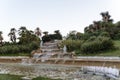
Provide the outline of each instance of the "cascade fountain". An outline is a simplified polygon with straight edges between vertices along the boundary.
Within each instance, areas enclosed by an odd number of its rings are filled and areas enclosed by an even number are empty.
[[[67,53],[67,48],[65,44],[63,48],[63,53]]]
[[[43,41],[41,39],[40,46],[41,48],[43,45]]]

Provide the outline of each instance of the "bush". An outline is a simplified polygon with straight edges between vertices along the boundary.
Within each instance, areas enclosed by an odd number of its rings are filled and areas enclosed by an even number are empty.
[[[44,43],[47,42],[57,40],[62,40],[62,35],[60,34],[51,34],[47,35],[44,35],[42,38],[42,39]]]
[[[107,32],[103,32],[99,35],[105,37],[110,37],[110,34]]]
[[[105,37],[99,37],[97,38],[93,41],[83,43],[81,47],[81,51],[84,53],[99,53],[97,52],[108,50],[113,48],[113,44],[112,40],[109,39],[111,38]]]
[[[0,48],[0,54],[12,54],[25,53],[29,53],[33,50],[39,48],[39,44],[35,42],[31,42],[30,44],[22,45],[24,44],[19,45],[21,44],[17,45],[18,44],[12,45],[14,44],[10,45],[5,45],[1,47]]]
[[[87,42],[94,41],[96,38],[96,36],[91,36],[87,41]]]
[[[52,40],[50,36],[48,35],[46,35],[42,37],[42,39],[44,43],[47,42],[48,42]]]
[[[68,52],[73,51],[79,49],[80,49],[81,45],[83,42],[84,41],[78,40],[67,40],[63,41],[63,44],[61,45],[66,45],[67,47],[67,51],[70,51]]]

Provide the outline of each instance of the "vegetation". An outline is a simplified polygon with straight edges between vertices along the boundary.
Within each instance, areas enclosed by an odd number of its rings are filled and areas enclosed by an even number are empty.
[[[109,38],[105,37],[99,37],[97,38],[93,39],[95,38],[91,38],[91,40],[88,40],[82,44],[81,48],[81,52],[84,53],[98,53],[99,52],[108,50],[113,49],[114,46],[113,45],[112,39],[111,41]]]
[[[21,80],[21,77],[23,76],[16,75],[4,74],[0,74],[0,80]],[[53,79],[42,77],[38,77],[31,80],[62,80],[60,79]]]
[[[86,26],[84,30],[86,35],[86,33],[88,33],[95,36],[99,36],[100,35],[104,32],[106,32],[109,36],[109,37],[114,40],[118,39],[116,40],[120,39],[120,35],[119,37],[120,31],[120,22],[114,23],[113,24],[113,19],[110,19],[111,16],[110,16],[108,12],[105,12],[101,13],[103,19],[101,20],[103,21],[93,21],[93,24],[92,24],[87,27]]]
[[[80,51],[78,55],[83,56],[120,56],[120,41],[119,40],[115,40],[113,41],[115,48],[116,49],[110,49],[105,51],[101,51],[96,54],[97,53],[91,54],[92,53],[86,54],[81,54]]]
[[[29,53],[33,50],[39,48],[39,44],[36,43],[36,42],[32,42],[28,44],[17,44],[5,45],[1,47],[0,48],[0,54],[4,55],[9,54],[14,54],[25,53]]]
[[[31,80],[62,80],[60,79],[53,79],[42,77],[38,77]]]
[[[43,40],[43,42],[51,41],[56,39],[61,40],[62,40],[62,36],[59,31],[60,30],[56,30],[55,33],[56,34],[48,34],[48,32],[44,32],[44,34],[45,34],[42,38],[41,40],[41,33],[42,34],[41,30],[37,27],[35,30],[35,32],[31,30],[28,30],[25,26],[21,26],[17,31],[15,28],[11,28],[9,33],[8,34],[9,38],[10,36],[10,41],[12,42],[4,42],[4,43],[2,42],[3,38],[2,35],[2,31],[0,31],[0,55],[16,55],[25,54],[26,56],[26,52],[28,56],[28,52],[30,54],[32,50],[38,49],[40,47],[39,43],[40,45],[40,41]],[[17,33],[15,32],[18,32],[18,36],[20,37],[16,37],[16,35]],[[18,39],[18,41],[15,40]]]
[[[74,51],[78,54],[82,54],[95,53],[100,53],[101,51],[105,51],[113,49],[112,50],[115,48],[114,45],[113,41],[109,38],[107,37],[103,37],[101,36],[97,37],[93,36],[91,37],[87,40],[73,40],[69,39],[62,42],[61,46],[62,48],[64,44],[65,45],[67,46],[67,51],[72,52],[70,51]]]
[[[50,41],[58,40],[62,40],[62,36],[60,32],[58,31],[60,30],[56,30],[55,32],[54,30],[54,34],[48,34],[47,30],[46,32],[42,32],[44,33],[44,37],[43,35],[42,39],[44,43]]]
[[[2,32],[3,31],[0,31],[0,46],[4,45],[3,44],[2,39],[3,41]]]
[[[38,36],[36,36],[32,30],[27,30],[26,27],[20,27],[19,30],[19,36],[21,37],[18,38],[19,40],[18,44],[28,44],[34,41],[40,43],[40,38],[39,40]]]
[[[15,28],[11,28],[10,33],[7,35],[10,36],[10,40],[14,43],[16,43],[16,33],[15,35],[16,29]]]
[[[82,40],[74,40],[68,39],[70,40],[65,40],[61,43],[63,44],[60,44],[62,48],[65,44],[67,47],[67,51],[70,52],[76,50],[80,50],[81,46],[83,42]]]
[[[21,80],[21,76],[14,75],[4,74],[0,74],[0,80]]]
[[[97,53],[98,56],[102,51],[103,53],[110,50],[113,51],[115,51],[117,49],[113,41],[116,40],[120,40],[120,22],[114,23],[113,24],[113,19],[109,18],[111,17],[109,14],[109,12],[103,12],[101,13],[102,19],[101,21],[93,21],[93,24],[88,25],[90,26],[85,27],[84,32],[85,33],[81,33],[76,31],[72,31],[67,35],[66,40],[67,41],[64,41],[63,45],[66,45],[68,49],[68,51],[75,51],[77,54],[82,55],[80,54],[85,55],[83,54],[87,55],[85,54],[86,52],[88,56],[90,54]],[[78,43],[78,41],[80,42],[82,43]],[[76,48],[73,47],[77,46],[76,47]],[[74,44],[73,42],[74,40]],[[68,43],[70,44],[67,44]]]
[[[0,48],[0,54],[3,55],[5,55],[16,54],[14,55],[18,54],[23,53],[21,54],[26,53],[30,53],[32,50],[37,49],[39,48],[40,38],[39,40],[38,36],[35,35],[33,31],[29,30],[25,27],[20,27],[18,31],[19,34],[19,36],[20,37],[16,38],[16,34],[15,33],[17,30],[15,28],[11,28],[10,33],[7,35],[11,37],[10,38],[11,42],[4,42]],[[20,39],[19,40],[17,43],[16,40],[16,39]],[[2,36],[0,36],[1,38],[1,43],[2,41]]]

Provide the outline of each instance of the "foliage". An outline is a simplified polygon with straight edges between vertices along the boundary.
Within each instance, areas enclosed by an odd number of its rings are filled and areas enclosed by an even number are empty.
[[[21,77],[23,76],[16,75],[4,74],[0,74],[0,80],[21,80]],[[62,80],[60,79],[53,79],[42,77],[38,77],[31,80]]]
[[[10,40],[14,43],[16,43],[16,34],[15,36],[16,29],[15,28],[11,28],[10,33],[7,35],[10,36]]]
[[[104,50],[112,49],[114,46],[112,40],[109,39],[111,38],[105,37],[99,37],[94,40],[92,41],[87,41],[82,44],[81,48],[81,52],[86,53],[97,53],[101,51],[106,51]]]
[[[93,24],[90,25],[84,28],[85,35],[87,33],[91,36],[106,36],[112,38],[110,39],[119,40],[120,39],[119,32],[120,34],[119,30],[120,32],[120,21],[116,22],[118,23],[113,23],[113,19],[110,19],[111,15],[110,17],[109,12],[103,12],[101,13],[102,19],[102,21],[93,21]]]
[[[64,40],[62,43],[62,48],[65,44],[67,47],[67,51],[68,51],[71,52],[69,51],[79,50],[80,49],[83,42],[82,40],[74,40],[68,39],[70,40]]]
[[[51,37],[52,39],[53,37],[48,35],[44,35],[42,38],[42,39],[44,43],[47,42],[51,41]]]
[[[56,30],[55,32],[54,30],[54,34],[48,34],[48,32],[44,32],[45,35],[42,37],[43,42],[47,42],[57,40],[62,40],[62,36],[60,32],[58,31],[60,30]]]
[[[28,44],[23,45],[25,44],[18,44],[20,45],[17,44],[5,45],[1,47],[0,48],[0,54],[12,54],[25,53],[29,53],[33,50],[39,48],[39,44],[36,43],[38,42],[32,42]]]
[[[97,37],[95,36],[91,36],[86,42],[94,41]]]
[[[21,80],[21,76],[15,75],[4,74],[0,74],[0,80]]]
[[[69,32],[69,35],[68,33],[66,39],[77,40],[86,40],[90,38],[91,34],[87,33],[82,33],[72,30],[74,31]]]
[[[37,36],[41,36],[42,34],[42,32],[38,26],[35,31],[35,33]]]
[[[76,40],[77,38],[76,33],[77,33],[74,29],[72,32],[71,30],[67,36],[67,40],[68,39]],[[79,35],[78,34],[78,36],[79,36]]]
[[[103,32],[99,35],[105,37],[110,37],[110,34],[107,32]]]
[[[31,41],[35,41],[39,43],[40,41],[39,37],[37,37],[34,33],[33,35],[33,31],[25,29],[27,28],[25,27],[21,27],[19,31],[19,36],[21,36],[17,39],[19,39],[19,44],[27,44],[33,42]]]
[[[3,44],[2,39],[3,41],[2,32],[3,31],[0,31],[0,46],[4,45]]]
[[[31,80],[62,80],[60,79],[53,79],[42,77],[38,77]]]

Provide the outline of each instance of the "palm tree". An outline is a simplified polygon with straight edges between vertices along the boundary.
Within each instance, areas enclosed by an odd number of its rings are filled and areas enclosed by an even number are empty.
[[[85,33],[88,33],[89,31],[89,27],[85,27],[84,30]]]
[[[15,36],[16,29],[15,28],[11,28],[10,33],[7,35],[10,36],[10,40],[13,42],[16,42],[16,34]]]
[[[26,28],[25,26],[21,26],[18,31],[19,31],[19,35],[21,35],[28,30]]]
[[[19,39],[18,37],[19,41],[19,44],[28,44],[34,41],[37,42],[39,41],[39,39],[34,33],[32,30],[29,30],[25,27],[20,27],[18,31],[19,31]]]
[[[102,17],[103,22],[113,22],[113,19],[110,19],[111,15],[110,17],[108,10],[107,12],[103,12],[99,14],[103,16]]]
[[[56,30],[54,31],[55,35],[54,33],[54,38],[58,40],[62,40],[62,36],[59,30]]]
[[[94,27],[92,23],[90,26],[89,24],[89,30],[90,32],[94,32]]]
[[[38,26],[35,30],[35,33],[38,37],[42,35],[41,33],[42,33],[39,27]]]
[[[96,30],[100,30],[102,28],[101,23],[100,21],[93,21],[93,25],[95,29]]]
[[[73,40],[77,39],[76,35],[77,31],[75,30],[72,31],[71,30],[67,36],[67,39],[72,39]]]
[[[35,30],[35,35],[39,37],[40,39],[41,40],[42,40],[42,36],[41,38],[42,32],[38,26]]]
[[[3,38],[2,35],[2,31],[0,31],[0,46],[2,46],[2,42]]]

